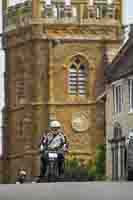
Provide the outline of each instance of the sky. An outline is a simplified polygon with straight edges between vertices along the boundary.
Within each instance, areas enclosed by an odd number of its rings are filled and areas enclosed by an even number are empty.
[[[2,119],[1,111],[4,105],[4,87],[3,80],[4,64],[4,53],[1,48],[1,42],[0,44],[0,139],[1,137],[2,132],[1,130],[2,122],[1,118]],[[126,25],[132,23],[133,23],[133,0],[123,0],[123,24]],[[2,0],[0,0],[0,34],[2,31],[2,19],[1,14],[2,16]],[[1,153],[1,138],[0,140],[0,155]],[[25,1],[23,0],[9,0],[12,1]]]
[[[128,24],[133,23],[133,0],[123,0],[123,24]]]

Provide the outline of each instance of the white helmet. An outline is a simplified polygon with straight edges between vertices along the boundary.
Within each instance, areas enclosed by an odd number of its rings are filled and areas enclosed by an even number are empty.
[[[61,126],[60,122],[56,121],[51,121],[50,124],[50,128],[60,128]]]

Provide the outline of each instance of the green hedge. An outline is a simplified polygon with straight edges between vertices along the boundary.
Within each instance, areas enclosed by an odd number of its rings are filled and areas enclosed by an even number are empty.
[[[98,145],[96,148],[96,155],[95,162],[93,163],[90,161],[86,164],[79,160],[75,157],[74,157],[70,159],[65,160],[65,177],[68,177],[74,179],[87,179],[91,181],[92,180],[105,180],[105,145]]]

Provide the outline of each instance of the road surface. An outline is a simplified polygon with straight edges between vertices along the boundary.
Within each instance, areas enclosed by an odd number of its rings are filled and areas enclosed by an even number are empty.
[[[133,200],[133,182],[123,182],[119,183],[113,182],[77,182],[65,183],[62,182],[58,183],[39,183],[16,185],[0,185],[0,200]]]

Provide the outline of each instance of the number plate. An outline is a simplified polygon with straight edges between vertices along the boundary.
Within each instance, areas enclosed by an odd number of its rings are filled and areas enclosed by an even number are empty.
[[[50,158],[54,158],[53,159],[58,157],[58,154],[56,153],[48,153],[48,157]]]

